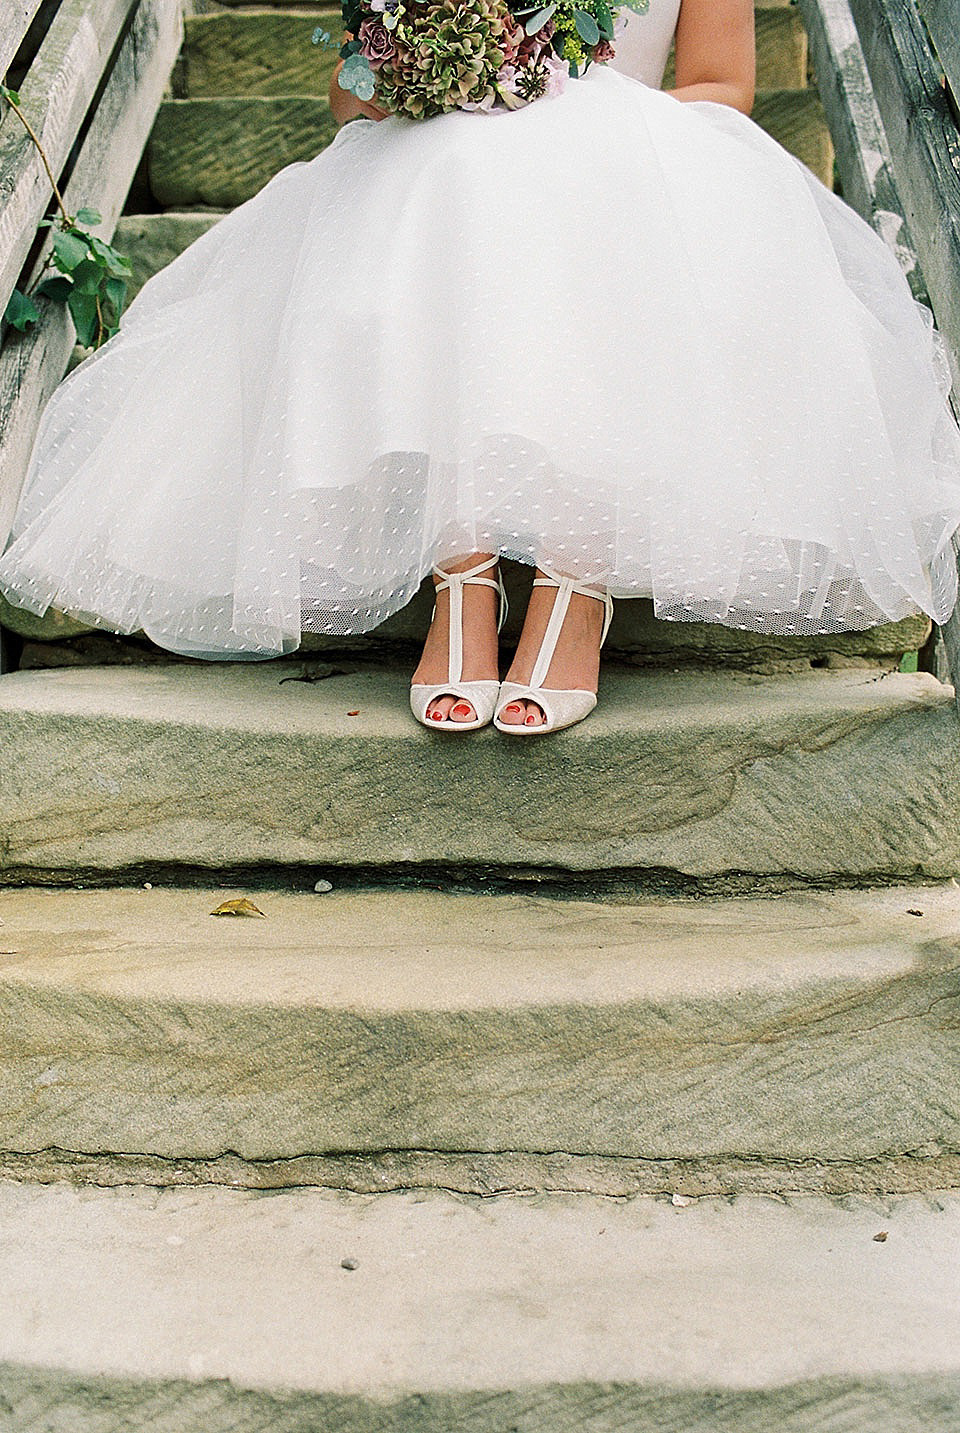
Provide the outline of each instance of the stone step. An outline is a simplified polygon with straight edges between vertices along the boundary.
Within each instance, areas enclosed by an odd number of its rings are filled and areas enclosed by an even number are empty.
[[[870,881],[951,876],[960,869],[960,745],[952,690],[927,674],[897,674],[866,668],[771,677],[731,672],[633,670],[607,665],[598,709],[585,723],[542,740],[508,738],[491,728],[465,738],[427,731],[414,722],[406,703],[410,668],[346,660],[333,664],[299,662],[183,664],[21,672],[0,678],[0,745],[18,757],[0,767],[0,872],[6,880],[91,871],[119,874],[142,868],[347,867],[379,871],[478,868],[592,873],[625,870],[631,880],[692,890],[739,882],[760,890],[772,881]]]
[[[315,11],[229,11],[186,17],[185,37],[173,83],[175,98],[192,98],[246,95],[268,96],[325,96],[338,53],[336,46],[342,31],[340,8]],[[757,86],[763,89],[803,89],[807,82],[807,45],[804,27],[795,8],[759,10],[756,18]],[[310,40],[319,26],[328,29],[333,47],[317,47]],[[672,62],[665,84],[672,84]]]
[[[607,655],[619,654],[634,661],[658,665],[679,663],[728,666],[765,671],[853,665],[864,661],[896,668],[904,654],[916,652],[927,642],[931,623],[922,615],[862,631],[807,637],[749,633],[715,623],[666,622],[655,619],[651,601],[640,599],[618,601],[606,648]],[[345,639],[304,635],[304,653],[377,652],[395,648],[407,657],[425,637],[432,611],[432,583],[426,581],[412,603],[369,633]],[[169,260],[176,245],[210,226],[214,215],[173,215],[135,216],[122,221],[117,243],[131,256],[135,284],[147,275],[147,269]],[[0,624],[31,642],[61,642],[93,629],[52,609],[43,618],[11,605],[0,595]],[[503,636],[505,647],[516,643],[529,595],[532,569],[505,561],[505,579],[511,606]],[[44,657],[38,653],[35,665],[59,665],[56,650]]]
[[[311,159],[333,139],[337,127],[325,98],[296,96],[278,97],[254,96],[166,101],[161,103],[147,147],[147,166],[150,188],[157,201],[164,207],[199,205],[216,208],[233,208],[256,194],[279,170],[292,163]]]
[[[717,1189],[907,1189],[960,1181],[960,892],[947,885],[692,901],[612,900],[420,890],[246,891],[263,917],[212,917],[223,901],[245,895],[244,885],[112,890],[7,890],[0,893],[0,1174],[121,1181],[331,1184],[351,1187],[578,1188],[610,1194],[668,1188]],[[238,774],[227,757],[219,768],[220,785],[231,786]],[[112,777],[93,768],[105,791]],[[101,824],[88,805],[87,826]]]
[[[332,139],[336,129],[326,98],[301,96],[168,99],[159,109],[147,150],[150,189],[161,206],[231,208],[254,196],[277,171],[294,161],[311,159]],[[823,107],[813,90],[762,90],[758,91],[753,116],[771,135],[812,168],[825,183],[833,183],[833,151]]]
[[[0,1187],[0,1394],[8,1433],[60,1428],[75,1433],[122,1433],[145,1427],[160,1433],[325,1433],[727,1433],[954,1433],[960,1419],[960,1199],[953,1192],[926,1199],[836,1201],[822,1198],[706,1200],[679,1209],[663,1199],[616,1202],[582,1196],[470,1199],[433,1191],[360,1197],[302,1189],[271,1196],[235,1190],[106,1190],[4,1185]]]

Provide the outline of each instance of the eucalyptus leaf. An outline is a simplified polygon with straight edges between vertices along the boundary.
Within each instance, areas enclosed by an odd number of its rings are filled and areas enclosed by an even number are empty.
[[[600,33],[603,39],[610,41],[614,38],[613,15],[605,0],[595,0],[595,14]]]
[[[338,76],[338,85],[364,102],[372,100],[375,90],[375,75],[366,57],[359,54],[352,54],[345,60]]]
[[[649,0],[621,0],[622,7],[631,11],[637,14],[646,14],[649,8]]]
[[[82,208],[77,211],[76,218],[77,222],[84,225],[91,225],[95,226],[102,223],[102,216],[100,212],[91,208]]]
[[[551,3],[535,12],[526,23],[524,28],[527,35],[533,35],[547,24],[557,9],[557,3]]]
[[[37,322],[40,316],[36,307],[31,298],[24,294],[18,289],[14,289],[10,297],[3,316],[4,322],[20,332],[24,332],[28,327]]]
[[[585,10],[577,8],[573,11],[574,20],[578,34],[585,44],[591,47],[597,44],[600,38],[600,29],[594,16]]]

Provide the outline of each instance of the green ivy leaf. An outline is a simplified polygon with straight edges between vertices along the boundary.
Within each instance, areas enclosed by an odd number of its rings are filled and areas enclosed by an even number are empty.
[[[78,342],[86,348],[95,345],[99,328],[96,295],[79,293],[74,291],[69,296],[68,307],[76,329]]]
[[[600,29],[593,15],[585,10],[577,8],[573,12],[577,33],[587,46],[591,47],[597,44],[600,38]]]
[[[40,314],[32,300],[18,289],[14,289],[4,312],[4,321],[19,332],[23,332],[39,320]]]
[[[53,242],[54,262],[57,268],[64,272],[71,272],[88,257],[89,249],[84,239],[73,230],[60,230],[55,233]]]
[[[128,277],[131,272],[131,266],[129,260],[104,241],[95,237],[91,237],[90,242],[91,249],[100,260],[104,268],[112,275],[118,277]]]
[[[104,272],[100,264],[93,258],[87,258],[72,271],[73,288],[77,293],[88,294],[98,294],[105,277]]]
[[[102,216],[99,211],[91,208],[82,208],[77,211],[76,218],[77,222],[84,225],[89,225],[96,226],[102,223]]]
[[[73,284],[70,278],[63,276],[55,276],[42,281],[34,291],[37,296],[46,297],[58,302],[66,302],[73,288]]]
[[[127,286],[125,281],[119,278],[113,277],[106,279],[105,290],[107,299],[113,307],[117,318],[121,315],[126,298]]]

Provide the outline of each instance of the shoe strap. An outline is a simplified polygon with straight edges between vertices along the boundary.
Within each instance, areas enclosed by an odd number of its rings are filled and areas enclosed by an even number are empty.
[[[432,574],[443,579],[435,585],[435,592],[447,590],[450,595],[450,605],[448,629],[448,682],[459,682],[462,678],[463,656],[463,588],[465,584],[486,586],[498,592],[500,600],[497,630],[501,630],[506,619],[508,608],[507,594],[500,573],[496,580],[478,575],[498,565],[499,557],[494,557],[478,564],[474,567],[461,572],[448,572],[435,565]]]
[[[600,643],[601,647],[606,639],[613,613],[612,597],[608,591],[600,592],[568,576],[553,573],[550,569],[541,564],[541,569],[547,576],[534,579],[533,586],[554,587],[558,590],[530,679],[530,687],[543,687],[553,658],[572,595],[576,593],[603,602],[605,607],[605,614]]]

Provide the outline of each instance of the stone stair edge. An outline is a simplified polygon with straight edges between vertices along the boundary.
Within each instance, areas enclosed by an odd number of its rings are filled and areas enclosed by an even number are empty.
[[[186,17],[184,42],[172,82],[175,98],[192,98],[258,94],[262,95],[323,94],[338,53],[335,44],[320,50],[309,42],[319,20],[330,24],[332,36],[338,35],[340,11],[330,7],[309,12],[268,9],[218,12]],[[758,10],[756,26],[757,84],[760,89],[804,89],[807,85],[807,35],[796,8],[776,7]],[[664,79],[666,86],[673,83],[672,53]]]
[[[960,1221],[956,1198],[837,1201],[826,1199],[703,1201],[679,1209],[664,1201],[546,1198],[475,1200],[415,1192],[364,1199],[293,1190],[270,1198],[230,1190],[106,1191],[0,1186],[0,1295],[8,1312],[0,1336],[0,1388],[18,1431],[49,1421],[50,1409],[68,1409],[72,1433],[119,1433],[135,1423],[191,1433],[233,1433],[240,1428],[378,1433],[468,1432],[566,1433],[708,1428],[714,1433],[810,1433],[820,1427],[890,1433],[953,1433],[960,1411],[958,1314],[950,1267]]]
[[[202,204],[214,208],[233,207],[256,194],[279,169],[294,161],[311,159],[333,138],[336,128],[325,97],[254,95],[195,99],[167,99],[161,104],[147,148],[149,185],[162,208]],[[757,91],[753,119],[832,187],[833,180],[833,148],[822,104],[814,89]]]
[[[960,1148],[960,1086],[952,1027],[960,994],[960,906],[955,885],[911,885],[881,891],[811,893],[766,900],[625,903],[415,892],[252,893],[263,919],[210,916],[236,888],[0,892],[5,959],[0,971],[0,1149],[55,1159],[53,1151],[209,1164],[280,1165],[304,1182],[343,1165],[378,1189],[378,1165],[441,1176],[445,1159],[461,1181],[470,1162],[521,1189],[543,1173],[614,1193],[638,1178],[631,1161],[661,1179],[766,1180],[769,1190],[789,1190],[798,1164],[808,1182],[926,1177],[956,1169]]]
[[[849,669],[771,677],[733,672],[606,668],[598,709],[585,723],[540,742],[512,740],[490,729],[463,740],[419,728],[407,709],[408,667],[357,661],[307,667],[296,659],[286,663],[198,664],[82,668],[14,673],[0,680],[0,732],[19,756],[15,769],[0,770],[0,825],[4,881],[141,869],[340,868],[373,872],[464,871],[563,873],[615,873],[652,888],[765,889],[770,882],[881,885],[897,879],[953,877],[960,868],[960,749],[952,690],[931,677]]]
[[[813,637],[796,637],[744,632],[715,623],[663,622],[654,616],[650,599],[625,599],[617,603],[606,652],[639,660],[737,664],[808,662],[834,666],[863,659],[898,662],[904,654],[921,649],[930,635],[930,621],[922,615],[872,628]],[[386,643],[412,646],[423,639],[430,621],[431,598],[427,580],[413,601],[375,630],[349,638],[320,637],[306,633],[301,650],[305,655],[321,652],[383,650]],[[133,216],[121,221],[116,240],[132,258],[135,280],[152,266],[132,238],[147,231],[152,237],[153,253],[161,258],[169,252],[169,230],[182,235],[184,218],[188,232],[196,234],[215,221],[216,216]],[[43,618],[15,607],[0,596],[0,624],[30,642],[49,643],[64,642],[84,634],[97,634],[97,630],[52,608]],[[505,576],[512,609],[503,636],[506,643],[516,640],[530,574],[518,564],[504,562]]]

